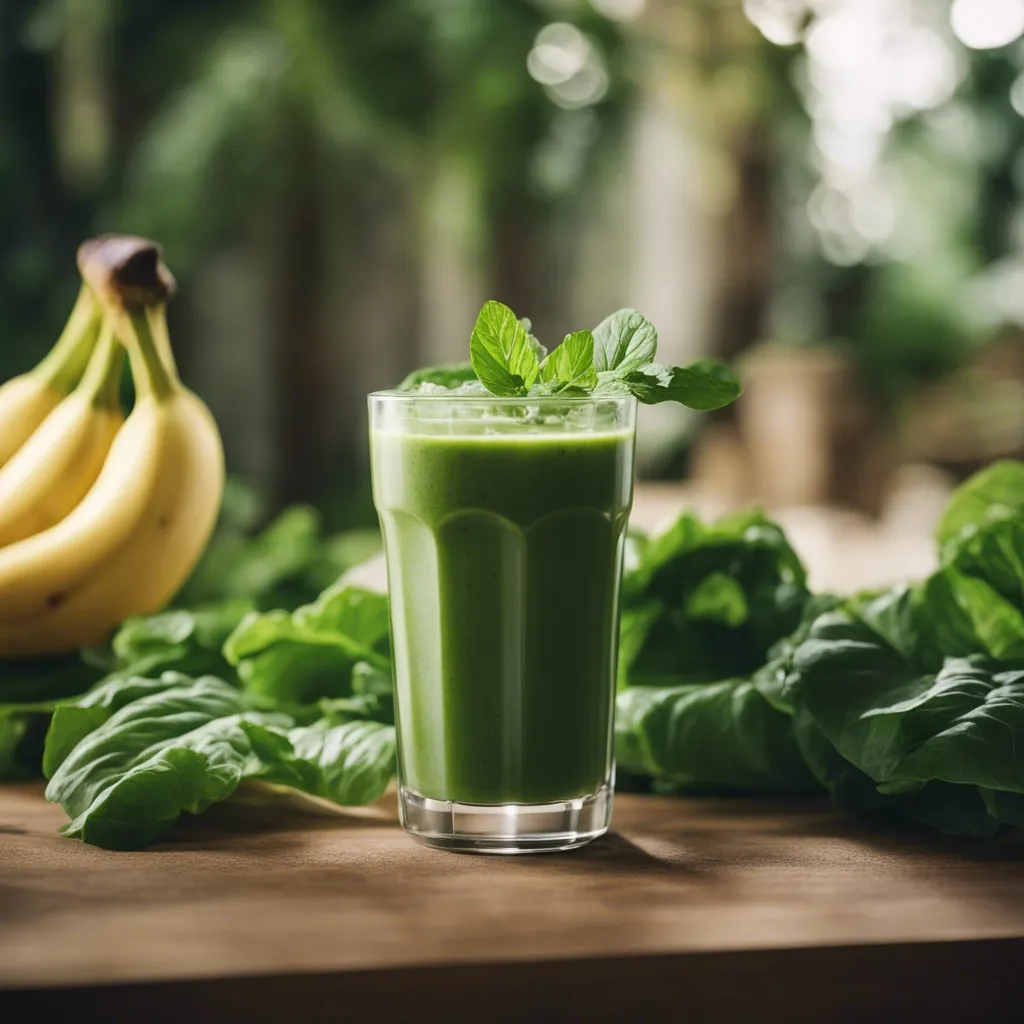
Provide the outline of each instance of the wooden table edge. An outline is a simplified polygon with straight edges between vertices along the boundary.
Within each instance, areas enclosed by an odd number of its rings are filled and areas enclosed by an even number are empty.
[[[341,1020],[632,1021],[819,1021],[1004,1021],[1024,1018],[1024,936],[991,939],[759,949],[517,962],[494,962],[164,980],[115,984],[0,989],[0,1018],[14,1021],[147,1020],[148,1024],[247,1021],[327,1022]]]

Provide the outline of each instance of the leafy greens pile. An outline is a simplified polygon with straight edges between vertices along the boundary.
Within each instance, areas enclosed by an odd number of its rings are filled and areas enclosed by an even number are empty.
[[[732,403],[742,391],[738,380],[729,368],[712,360],[699,360],[685,368],[654,363],[657,347],[657,330],[639,311],[624,308],[610,315],[593,330],[573,331],[550,353],[531,332],[531,321],[519,318],[506,306],[492,299],[483,305],[470,340],[470,361],[429,368],[412,373],[398,388],[404,391],[429,391],[458,390],[507,397],[542,396],[634,396],[645,405],[673,401],[698,410],[714,410]]]
[[[950,833],[988,837],[1004,826],[1024,826],[1024,464],[1003,461],[976,475],[955,494],[937,531],[941,568],[922,582],[849,599],[809,594],[799,561],[777,526],[756,513],[726,519],[709,527],[686,515],[667,534],[641,545],[624,590],[617,746],[620,767],[655,779],[658,788],[706,788],[778,793],[828,791],[839,805],[854,812],[901,816]]]
[[[760,512],[739,513],[709,525],[686,513],[660,537],[631,536],[623,590],[616,742],[621,779],[633,788],[778,794],[829,793],[838,805],[856,813],[899,816],[946,832],[984,837],[1024,822],[1024,464],[1005,461],[977,474],[956,493],[938,529],[940,569],[922,582],[847,599],[809,592],[804,569],[780,528]],[[286,786],[341,804],[367,803],[382,794],[395,772],[395,736],[387,597],[338,581],[309,601],[314,563],[321,567],[337,544],[320,537],[306,510],[292,510],[255,539],[233,534],[227,547],[210,551],[221,569],[199,577],[198,603],[125,623],[107,651],[84,651],[80,657],[0,666],[0,777],[48,776],[47,797],[62,804],[70,819],[64,834],[108,848],[133,849],[155,840],[185,812],[198,814],[250,779]],[[351,553],[364,553],[370,538],[346,538]]]

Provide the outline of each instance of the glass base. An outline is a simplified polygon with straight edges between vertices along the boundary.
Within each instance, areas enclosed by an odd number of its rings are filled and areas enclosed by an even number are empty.
[[[582,846],[605,833],[610,825],[613,800],[612,788],[604,784],[596,793],[574,799],[540,804],[516,804],[482,805],[430,799],[406,787],[400,787],[399,800],[401,822],[406,831],[416,839],[429,846],[453,851],[510,855],[527,853],[567,851]]]

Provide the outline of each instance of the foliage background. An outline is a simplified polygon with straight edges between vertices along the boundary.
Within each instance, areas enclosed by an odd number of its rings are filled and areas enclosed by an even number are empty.
[[[0,376],[29,368],[54,340],[76,290],[73,250],[89,234],[120,229],[158,237],[181,284],[171,323],[186,379],[209,400],[222,426],[232,467],[274,505],[317,501],[335,526],[367,522],[364,394],[394,382],[414,365],[460,356],[478,303],[495,295],[532,319],[540,336],[554,339],[622,304],[636,305],[659,324],[665,357],[738,356],[765,340],[799,350],[836,342],[859,376],[875,416],[904,448],[956,468],[1024,449],[1024,367],[1019,334],[1023,320],[1024,50],[1018,36],[989,48],[969,47],[947,0],[488,0],[221,0],[8,0],[0,9]],[[644,465],[648,472],[679,473],[693,426],[681,413],[660,409],[644,421]],[[927,427],[962,415],[983,440],[965,451]],[[976,0],[975,20],[992,5]]]

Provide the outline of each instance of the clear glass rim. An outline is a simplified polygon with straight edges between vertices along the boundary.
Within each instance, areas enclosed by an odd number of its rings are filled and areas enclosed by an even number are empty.
[[[451,393],[415,393],[392,390],[370,392],[367,397],[368,401],[393,402],[428,402],[443,401],[469,405],[504,405],[508,406],[581,405],[604,403],[618,403],[623,404],[636,403],[637,399],[632,395],[581,395],[561,396],[557,395],[531,396],[470,395]]]

